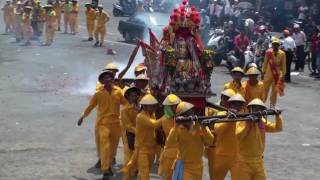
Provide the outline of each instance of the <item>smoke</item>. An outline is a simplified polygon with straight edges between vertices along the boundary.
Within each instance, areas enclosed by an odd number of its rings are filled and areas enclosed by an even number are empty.
[[[137,14],[135,17],[145,24],[146,27],[151,29],[157,36],[159,39],[160,40],[162,36],[162,32],[163,28],[169,24],[169,14],[159,13],[144,13],[142,14]],[[149,33],[148,29],[146,29],[143,36],[143,41],[147,43],[151,43],[149,41]]]
[[[150,41],[148,28],[150,28],[154,34],[156,34],[157,37],[159,41],[161,40],[162,36],[162,31],[164,27],[168,25],[171,12],[165,13],[160,13],[154,12],[156,13],[146,13],[138,14],[134,17],[145,23],[146,29],[143,35],[143,36],[142,40],[149,45]],[[99,75],[99,71],[93,70],[92,71],[88,71],[87,75],[79,88],[75,91],[72,92],[74,92],[85,95],[91,95],[94,93],[98,75]],[[124,78],[134,78],[134,70],[135,66],[144,61],[144,57],[142,53],[142,49],[140,48],[137,54],[133,63],[130,68],[127,72]],[[115,61],[117,62],[113,62],[116,64],[120,71],[124,69],[127,65],[127,61]],[[131,51],[126,56],[128,57],[124,58],[127,60],[130,56]],[[175,1],[179,3],[179,0]]]

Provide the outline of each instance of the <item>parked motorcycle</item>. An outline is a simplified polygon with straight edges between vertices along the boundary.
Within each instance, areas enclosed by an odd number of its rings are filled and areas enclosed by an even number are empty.
[[[119,0],[119,2],[113,4],[113,14],[115,17],[124,16],[131,16],[135,13],[137,8],[136,5],[136,1],[134,0]]]
[[[209,34],[209,38],[210,36],[208,43],[207,42],[207,47],[212,49],[215,50],[221,46],[224,42],[222,42],[222,41],[224,37],[224,30],[222,29],[217,29],[215,30]]]
[[[231,48],[230,50],[230,41],[232,41],[229,36],[225,36],[224,33],[225,32],[221,29],[216,29],[215,31],[210,34],[210,38],[207,44],[207,47],[213,50],[214,50],[215,54],[213,58],[213,60],[216,66],[222,65],[226,67],[230,70],[239,64],[239,60],[235,57],[234,52]],[[222,63],[223,60],[226,63]]]

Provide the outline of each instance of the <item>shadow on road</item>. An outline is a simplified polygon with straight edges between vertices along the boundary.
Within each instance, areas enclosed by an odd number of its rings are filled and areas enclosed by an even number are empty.
[[[98,175],[102,175],[103,174],[101,170],[97,168],[96,169],[94,165],[93,167],[90,167],[87,171],[87,173]]]
[[[79,180],[88,180],[88,179],[74,176],[72,176],[74,179]]]

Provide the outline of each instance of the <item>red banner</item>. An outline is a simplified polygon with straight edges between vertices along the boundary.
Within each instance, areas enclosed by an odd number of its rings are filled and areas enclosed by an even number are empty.
[[[120,79],[124,78],[123,77],[129,69],[132,64],[133,63],[139,49],[141,44],[141,40],[137,40],[136,46],[131,55],[128,62],[127,66],[119,73],[118,78]]]

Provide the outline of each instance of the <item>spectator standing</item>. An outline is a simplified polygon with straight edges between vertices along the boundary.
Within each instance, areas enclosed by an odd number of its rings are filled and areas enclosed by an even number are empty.
[[[241,14],[240,9],[238,6],[239,1],[238,0],[234,0],[234,2],[231,7],[232,11],[232,18],[233,22],[237,22],[238,19],[240,15]]]
[[[307,23],[305,24],[303,29],[306,35],[308,43],[309,41],[310,43],[313,33],[313,31],[316,26],[315,22],[312,17],[308,17]]]
[[[285,81],[289,83],[290,81],[291,83],[291,66],[294,55],[294,53],[296,50],[296,45],[294,39],[290,36],[290,32],[289,30],[285,30],[283,31],[284,39],[282,46],[283,44],[283,49],[285,53],[286,57],[286,68]]]
[[[310,7],[310,13],[312,18],[316,21],[317,21],[318,24],[319,22],[318,18],[319,12],[319,7],[317,3],[315,2],[313,2]]]
[[[320,79],[320,37],[317,43],[318,45],[316,51],[317,55],[316,60],[316,68],[318,72],[315,76],[317,79]]]
[[[315,27],[313,30],[312,36],[311,39],[311,47],[310,47],[312,62],[312,71],[310,75],[313,76],[315,76],[317,74],[317,70],[316,63],[318,53],[317,51],[319,44],[320,39],[319,36],[319,30]]]
[[[219,5],[217,0],[212,0],[210,4],[209,5],[209,12],[211,23],[212,28],[214,26],[218,26],[220,23],[220,18],[222,13],[223,7],[220,5]]]
[[[308,10],[309,12],[309,8],[306,4],[305,1],[302,1],[301,4],[298,9],[299,16],[298,17],[299,20],[306,21]]]
[[[201,13],[200,29],[201,35],[201,39],[204,44],[207,44],[208,40],[208,38],[210,27],[210,19],[206,12],[206,10],[202,9],[200,13]]]
[[[301,30],[300,29],[300,25],[296,24],[295,23],[293,30],[293,34],[292,36],[295,42],[297,50],[296,51],[296,55],[297,59],[296,63],[295,68],[296,71],[300,71],[302,72],[304,71],[305,59],[305,54],[304,50],[305,44],[307,40],[305,33]]]

